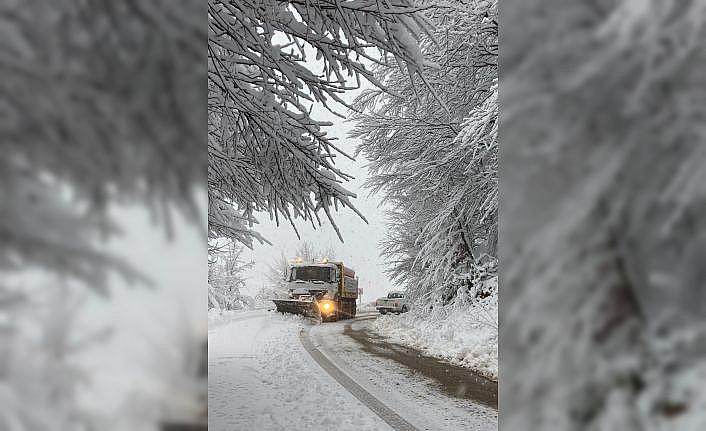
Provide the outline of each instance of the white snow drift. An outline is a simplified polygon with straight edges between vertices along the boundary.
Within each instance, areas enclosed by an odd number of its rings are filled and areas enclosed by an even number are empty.
[[[371,328],[392,342],[418,349],[431,356],[437,357],[455,364],[470,368],[491,379],[498,381],[498,305],[497,288],[490,297],[461,306],[454,304],[444,307],[438,307],[428,312],[421,309],[414,309],[410,312],[400,315],[391,315],[381,316],[371,324]],[[497,287],[497,276],[490,280]]]

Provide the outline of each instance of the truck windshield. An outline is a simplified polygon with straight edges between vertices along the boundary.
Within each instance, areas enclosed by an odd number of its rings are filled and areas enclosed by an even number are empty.
[[[297,267],[293,268],[290,281],[298,280],[309,281],[319,281],[330,282],[331,278],[331,268],[327,267],[320,267],[313,266],[309,267]]]
[[[398,299],[403,298],[403,294],[398,292],[391,292],[393,293],[389,293],[387,297],[389,298],[387,299]]]

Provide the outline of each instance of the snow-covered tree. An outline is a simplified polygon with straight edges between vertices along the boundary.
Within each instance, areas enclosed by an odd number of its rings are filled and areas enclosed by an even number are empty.
[[[208,280],[209,292],[209,308],[215,308],[221,310],[229,310],[240,309],[253,306],[251,297],[241,294],[240,290],[246,287],[245,271],[252,267],[253,263],[245,261],[242,255],[244,250],[244,246],[229,240],[226,244],[211,248],[209,256]]]
[[[446,303],[455,298],[459,289],[470,289],[475,266],[483,266],[480,260],[495,259],[497,239],[498,195],[498,146],[497,65],[498,43],[497,2],[443,2],[427,14],[434,27],[432,35],[422,37],[422,50],[429,63],[421,75],[412,78],[395,68],[382,65],[376,68],[376,77],[389,91],[374,89],[363,92],[353,104],[361,113],[354,115],[356,126],[350,136],[363,138],[359,149],[370,162],[371,177],[367,185],[373,192],[382,193],[390,210],[388,235],[383,244],[383,253],[391,263],[389,274],[408,287],[409,293],[428,302],[440,301]]]
[[[394,55],[394,67],[407,75],[418,75],[423,62],[417,38],[429,28],[421,12],[426,9],[409,0],[363,2],[356,0],[208,0],[208,154],[209,234],[211,238],[228,237],[247,245],[254,239],[263,240],[253,229],[255,212],[267,212],[278,224],[285,219],[296,230],[294,221],[298,218],[317,226],[322,211],[341,237],[330,212],[344,206],[361,215],[350,202],[355,195],[341,185],[352,177],[335,166],[335,156],[345,155],[323,129],[329,123],[315,119],[311,114],[312,104],[318,104],[334,110],[339,106],[347,106],[342,96],[346,92],[360,87],[362,79],[384,88],[368,65],[381,62],[379,53]]]
[[[706,39],[706,3],[650,0],[603,2],[564,1],[532,2],[510,0],[503,3],[502,98],[502,218],[501,222],[503,378],[501,396],[505,428],[515,430],[541,429],[582,430],[698,430],[706,428],[706,390],[701,382],[706,373],[706,307],[704,284],[706,185],[706,149],[704,133],[706,85],[704,43]]]
[[[260,294],[261,299],[265,301],[285,295],[287,291],[286,280],[291,260],[282,252],[278,258],[269,264],[265,275],[268,283],[263,288]]]

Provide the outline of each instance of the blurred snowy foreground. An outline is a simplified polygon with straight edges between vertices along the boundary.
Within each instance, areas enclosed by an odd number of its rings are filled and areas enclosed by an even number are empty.
[[[429,378],[388,358],[371,353],[346,332],[370,329],[370,324],[377,316],[371,313],[352,320],[321,324],[317,324],[300,316],[284,315],[269,310],[251,310],[225,312],[209,311],[209,400],[209,430],[286,430],[299,429],[384,430],[407,429],[430,430],[497,430],[497,409],[466,398],[449,396]],[[335,367],[358,385],[369,399],[402,417],[412,428],[399,427],[382,418],[379,410],[361,401],[360,394],[331,376],[310,353],[312,346]],[[309,348],[304,348],[304,337],[311,341]]]

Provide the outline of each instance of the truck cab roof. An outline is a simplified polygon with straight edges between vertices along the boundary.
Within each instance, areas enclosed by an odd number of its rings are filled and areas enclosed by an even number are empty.
[[[317,262],[319,263],[311,262],[294,262],[290,264],[290,266],[295,267],[335,267],[336,265],[342,263],[340,262],[334,262],[330,261],[328,262]]]
[[[324,262],[290,262],[290,268],[307,267],[324,267],[335,268],[341,266],[343,269],[344,274],[348,277],[355,278],[355,271],[351,268],[347,267],[340,261],[328,261]]]

